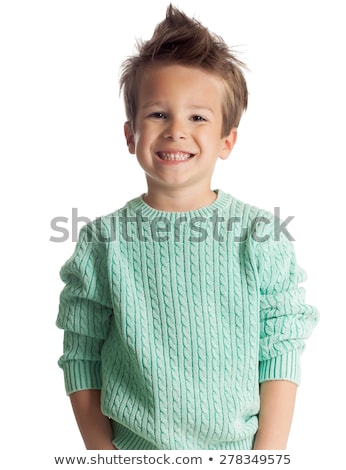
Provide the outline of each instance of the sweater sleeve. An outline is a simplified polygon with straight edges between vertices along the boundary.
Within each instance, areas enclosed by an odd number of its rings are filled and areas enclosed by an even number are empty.
[[[276,380],[288,380],[300,384],[300,358],[305,346],[305,340],[309,337],[319,318],[319,312],[315,307],[305,303],[305,290],[299,284],[307,279],[307,274],[297,263],[293,244],[285,234],[278,235],[275,230],[275,219],[266,219],[271,222],[266,228],[266,234],[258,238],[256,242],[256,253],[260,293],[260,340],[259,363],[259,381]]]
[[[87,225],[81,229],[78,241],[74,252],[70,259],[64,264],[60,272],[60,276],[65,285],[60,295],[59,310],[56,325],[64,331],[64,339],[63,354],[57,362],[64,372],[65,387],[67,394],[84,389],[100,389],[102,384],[100,355],[102,345],[107,335],[110,319],[112,312],[108,282],[105,244],[98,241],[93,235],[93,225]]]

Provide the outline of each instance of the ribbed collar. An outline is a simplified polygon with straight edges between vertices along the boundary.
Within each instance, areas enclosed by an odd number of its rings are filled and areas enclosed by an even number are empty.
[[[153,217],[163,217],[171,219],[175,219],[177,217],[196,217],[200,216],[207,217],[211,216],[215,210],[223,210],[226,206],[230,204],[231,196],[219,189],[215,190],[217,197],[215,201],[211,204],[191,211],[179,212],[174,212],[157,210],[150,206],[144,201],[142,195],[128,202],[126,205],[129,209],[135,212],[140,212],[144,216],[152,218]]]

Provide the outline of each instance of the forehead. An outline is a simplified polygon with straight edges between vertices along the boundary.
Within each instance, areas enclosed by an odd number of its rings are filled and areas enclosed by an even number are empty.
[[[194,67],[177,64],[157,64],[144,67],[141,72],[137,90],[139,100],[142,103],[155,97],[171,97],[177,99],[178,96],[194,99],[199,99],[203,101],[212,101],[221,99],[225,90],[224,81],[218,75],[198,67]]]

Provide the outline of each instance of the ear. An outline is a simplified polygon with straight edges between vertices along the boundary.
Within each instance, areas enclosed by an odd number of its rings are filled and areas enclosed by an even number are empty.
[[[236,142],[237,138],[237,128],[232,128],[229,134],[221,139],[221,146],[219,154],[219,157],[223,160],[227,159],[231,152]]]
[[[130,154],[135,154],[135,148],[134,133],[133,133],[131,124],[127,121],[124,125],[124,132],[128,148]]]

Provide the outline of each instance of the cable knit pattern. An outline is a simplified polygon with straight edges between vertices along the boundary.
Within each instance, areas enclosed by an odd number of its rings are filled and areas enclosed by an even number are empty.
[[[296,262],[293,244],[285,236],[276,234],[277,222],[272,214],[242,202],[219,190],[214,204],[194,211],[178,213],[158,211],[145,204],[142,198],[133,199],[122,208],[83,227],[73,254],[61,269],[61,277],[65,284],[61,294],[57,325],[64,330],[64,352],[58,362],[64,373],[67,394],[84,389],[102,389],[102,412],[112,419],[115,447],[122,449],[251,449],[258,424],[259,400],[259,383],[266,380],[286,379],[300,384],[300,358],[305,342],[318,320],[318,310],[304,302],[304,290],[298,285],[306,279],[306,274]]]

